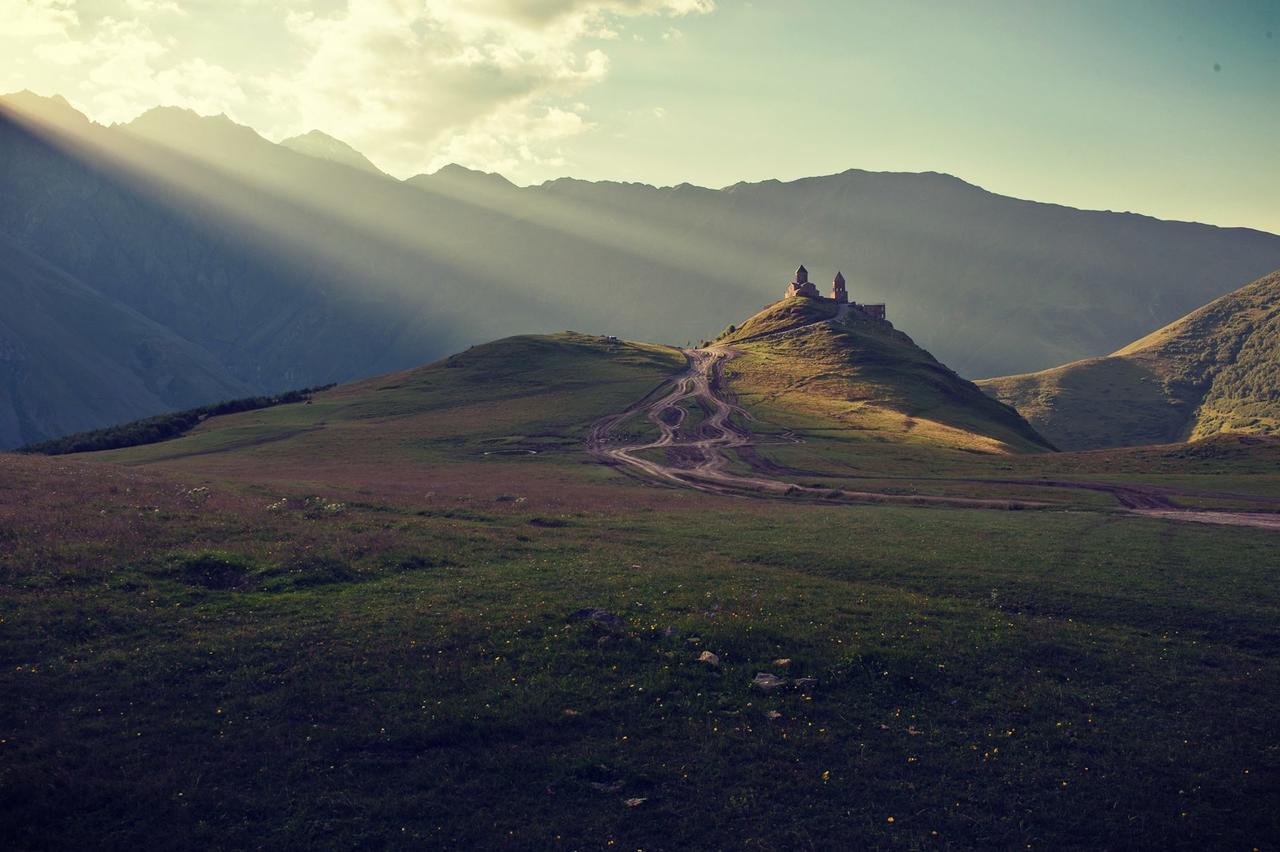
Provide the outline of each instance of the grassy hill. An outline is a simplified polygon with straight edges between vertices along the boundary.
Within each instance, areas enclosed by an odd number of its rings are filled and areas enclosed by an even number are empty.
[[[102,457],[131,464],[163,463],[215,471],[230,465],[257,466],[262,475],[302,476],[324,458],[412,464],[457,462],[493,455],[537,455],[545,462],[564,460],[580,449],[582,438],[592,422],[642,397],[686,363],[682,353],[672,348],[567,332],[558,334],[517,336],[480,345],[426,366],[349,384],[311,395],[309,401],[214,417],[179,439],[105,453]]]
[[[871,439],[997,452],[1040,452],[1051,448],[1014,410],[985,396],[973,383],[966,381],[889,324],[867,318],[852,309],[843,321],[835,322],[835,302],[792,297],[770,305],[716,342],[742,352],[727,368],[733,390],[747,407],[771,422],[824,431],[835,430]]]
[[[178,439],[111,452],[106,457],[135,464],[165,461],[214,467],[254,459],[269,466],[307,465],[310,459],[337,453],[441,462],[467,455],[537,453],[546,461],[574,456],[592,422],[641,398],[686,363],[683,354],[673,348],[568,332],[559,334],[516,336],[477,346],[430,365],[349,384],[312,395],[308,401],[213,417]],[[999,453],[1043,451],[1048,446],[1010,408],[990,399],[887,324],[851,315],[844,323],[825,322],[835,316],[836,304],[825,300],[789,299],[768,307],[717,342],[739,351],[726,373],[730,391],[761,420],[754,428],[769,430],[802,429],[854,441],[898,442],[917,446],[925,452],[960,449]]]
[[[1042,372],[986,380],[978,383],[986,392],[1018,409],[1038,430],[1063,449],[1083,449],[1140,445],[1199,439],[1217,433],[1280,434],[1280,275],[1279,271],[1258,280],[1107,356],[1080,361]]]

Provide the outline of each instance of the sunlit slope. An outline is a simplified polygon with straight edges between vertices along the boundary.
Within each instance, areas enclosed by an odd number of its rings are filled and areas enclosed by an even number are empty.
[[[335,460],[347,463],[402,461],[459,462],[491,455],[553,455],[559,451],[578,453],[587,428],[600,417],[623,408],[644,395],[686,364],[683,355],[676,349],[567,332],[553,335],[519,336],[477,346],[430,365],[346,385],[313,396],[313,401],[212,418],[188,435],[172,441],[101,454],[103,458],[132,463],[269,463],[296,464],[298,469]]]
[[[742,353],[729,364],[730,387],[747,407],[773,422],[791,422],[804,429],[836,429],[877,441],[889,440],[923,445],[994,452],[1040,452],[1051,448],[1014,410],[990,398],[887,323],[866,319],[853,310],[843,321],[835,321],[836,307],[832,302],[791,297],[770,306],[718,341]]]
[[[1045,436],[1066,450],[1139,445],[1198,439],[1221,432],[1280,434],[1280,272],[1273,273],[1220,299],[1104,358],[1091,359],[1036,373],[992,379],[979,383],[987,392],[1018,409]]]

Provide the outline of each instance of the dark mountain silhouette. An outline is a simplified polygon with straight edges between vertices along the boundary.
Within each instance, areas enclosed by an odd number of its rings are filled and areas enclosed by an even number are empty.
[[[823,277],[843,268],[853,299],[887,302],[893,322],[964,376],[1028,371],[1107,351],[1222,294],[1220,282],[1252,279],[1280,265],[1280,237],[1266,233],[1071,209],[997,196],[946,175],[853,172],[786,183],[739,184],[722,190],[560,180],[527,189],[498,176],[456,167],[401,182],[357,165],[349,148],[319,139],[280,146],[227,119],[168,108],[152,110],[127,125],[106,128],[90,123],[61,100],[25,95],[4,99],[0,117],[0,236],[98,294],[106,303],[152,322],[213,360],[225,385],[264,394],[414,366],[481,340],[571,328],[680,343],[714,335],[726,317],[739,316],[780,296],[787,272],[801,259]],[[67,422],[98,426],[73,389],[47,406],[60,416],[0,430],[0,446],[52,437]],[[20,326],[23,316],[10,310],[8,324]]]

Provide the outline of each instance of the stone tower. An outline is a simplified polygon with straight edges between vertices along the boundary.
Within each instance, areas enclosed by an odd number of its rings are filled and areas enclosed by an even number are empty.
[[[807,269],[802,264],[796,271],[795,280],[788,286],[785,297],[800,296],[814,298],[818,298],[820,295],[815,285],[809,281]]]
[[[840,304],[848,304],[848,296],[845,279],[841,272],[837,272],[833,282],[831,299]]]

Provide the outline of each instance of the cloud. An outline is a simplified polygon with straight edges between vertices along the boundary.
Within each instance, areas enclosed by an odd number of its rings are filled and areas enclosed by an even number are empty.
[[[43,39],[51,37],[64,37],[70,29],[78,24],[79,19],[74,7],[74,0],[0,0],[0,21],[4,22],[0,32],[6,40],[20,41],[30,39]]]
[[[246,100],[236,75],[227,69],[200,58],[180,58],[172,39],[164,39],[141,21],[104,17],[85,28],[72,10],[70,15],[57,18],[64,26],[43,28],[37,37],[28,36],[32,57],[47,65],[66,69],[67,77],[74,80],[70,91],[61,92],[101,122],[127,120],[159,104],[178,104],[204,113],[223,112]]]
[[[290,16],[289,30],[306,46],[309,56],[303,66],[274,80],[274,97],[281,103],[296,100],[296,132],[315,127],[351,142],[393,173],[406,174],[430,168],[451,156],[476,167],[515,169],[522,163],[545,164],[558,142],[591,128],[567,102],[606,77],[610,60],[600,48],[587,46],[588,40],[612,40],[618,36],[613,21],[643,15],[681,16],[712,11],[711,0],[438,0],[419,4],[396,0],[348,0],[340,12],[327,16],[304,10]]]
[[[714,0],[233,0],[198,5],[159,0],[0,0],[0,86],[62,94],[99,122],[125,121],[155,105],[175,105],[206,113],[224,113],[276,138],[317,128],[349,142],[391,172],[404,175],[432,168],[448,157],[475,167],[513,171],[560,161],[564,141],[593,129],[579,103],[583,92],[607,78],[610,66],[605,48],[620,38],[629,21],[642,17],[675,19],[712,12]]]
[[[125,0],[124,5],[130,11],[139,15],[155,15],[159,14],[186,15],[186,11],[181,8],[175,0]]]
[[[470,167],[510,174],[525,166],[563,166],[566,158],[555,145],[594,127],[577,112],[553,107],[538,109],[521,104],[507,111],[495,113],[446,138],[427,165],[427,171],[433,171],[452,162]]]

